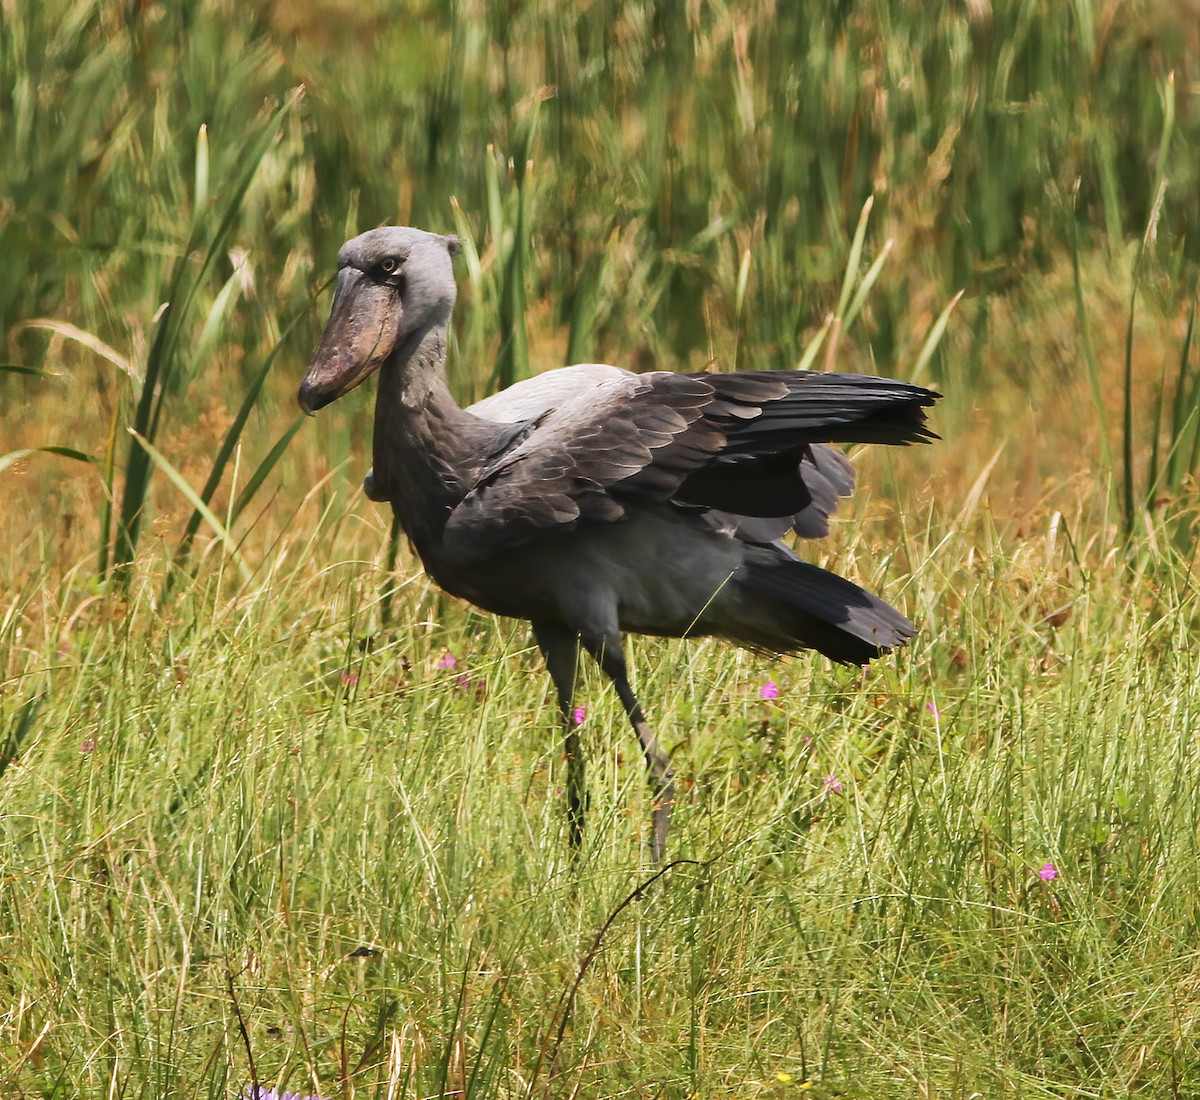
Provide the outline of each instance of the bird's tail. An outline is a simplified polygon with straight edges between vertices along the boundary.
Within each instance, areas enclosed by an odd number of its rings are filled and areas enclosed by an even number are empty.
[[[863,664],[906,643],[916,632],[913,623],[896,609],[864,589],[831,572],[791,556],[778,547],[750,546],[735,581],[741,606],[734,631],[727,620],[723,628],[754,648],[786,652],[813,648],[838,663]]]

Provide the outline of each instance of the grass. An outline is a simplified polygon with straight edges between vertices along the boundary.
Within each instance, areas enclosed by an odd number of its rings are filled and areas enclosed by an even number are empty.
[[[644,899],[616,909],[642,880],[648,816],[640,764],[616,702],[593,675],[586,684],[593,820],[580,866],[567,859],[561,769],[547,687],[522,629],[449,607],[409,565],[389,631],[374,629],[381,562],[346,557],[350,511],[317,524],[312,539],[287,545],[232,599],[212,575],[159,614],[148,583],[120,611],[45,579],[5,608],[7,679],[43,700],[4,778],[5,1089],[11,1094],[233,1095],[249,1078],[248,1051],[261,1080],[329,1095],[623,1095],[786,1095],[808,1080],[825,1096],[1180,1094],[1196,1089],[1197,778],[1192,590],[1170,550],[1150,554],[1140,575],[1098,545],[1078,547],[1061,518],[1014,550],[985,517],[949,529],[930,516],[908,539],[919,566],[906,597],[925,629],[910,653],[858,676],[805,657],[773,666],[712,643],[636,642],[641,690],[653,706],[683,782],[670,868]],[[870,569],[871,527],[858,524],[838,559]],[[599,930],[613,917],[582,976],[561,1043],[555,1041],[565,999]],[[781,686],[777,701],[760,698],[768,676]]]
[[[541,5],[413,4],[400,21],[385,3],[105,5],[0,3],[0,511],[0,1091],[0,1095],[233,1098],[253,1082],[328,1097],[1197,1097],[1200,1092],[1195,597],[1197,117],[1191,28],[1170,8],[973,4],[934,15],[907,3],[850,6],[593,4],[549,12]],[[681,777],[669,867],[645,866],[649,810],[637,744],[598,673],[584,682],[592,818],[578,866],[566,854],[562,762],[548,684],[524,627],[479,614],[436,592],[357,485],[369,461],[369,391],[300,425],[293,394],[322,322],[332,257],[346,235],[395,220],[464,237],[452,383],[464,399],[560,362],[601,358],[629,365],[872,368],[941,387],[936,446],[857,458],[863,489],[817,557],[901,603],[921,626],[911,647],[859,674],[808,656],[773,663],[715,643],[632,640],[638,684]]]

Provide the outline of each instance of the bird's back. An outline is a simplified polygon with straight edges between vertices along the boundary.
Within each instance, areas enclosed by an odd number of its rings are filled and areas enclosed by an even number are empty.
[[[601,383],[635,376],[619,367],[606,364],[578,364],[547,371],[516,383],[469,406],[468,411],[477,416],[502,423],[511,423],[538,419],[552,409],[588,392]]]

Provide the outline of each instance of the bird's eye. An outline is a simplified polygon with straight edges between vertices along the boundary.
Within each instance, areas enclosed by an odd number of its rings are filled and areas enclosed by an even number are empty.
[[[398,265],[396,259],[388,257],[380,262],[380,268],[384,273],[389,274],[394,273]]]

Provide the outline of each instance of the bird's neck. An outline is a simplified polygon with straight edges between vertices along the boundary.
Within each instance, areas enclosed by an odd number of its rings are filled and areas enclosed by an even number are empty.
[[[377,408],[387,407],[389,416],[406,415],[415,418],[424,417],[428,408],[457,407],[450,394],[446,378],[447,332],[444,326],[432,325],[409,336],[381,368]]]
[[[451,395],[445,373],[447,331],[444,326],[432,326],[410,337],[381,368],[376,406],[373,451],[375,484],[393,505],[396,514],[424,559],[428,549],[438,543],[449,513],[476,481],[482,457],[486,454],[496,427],[460,408]]]

